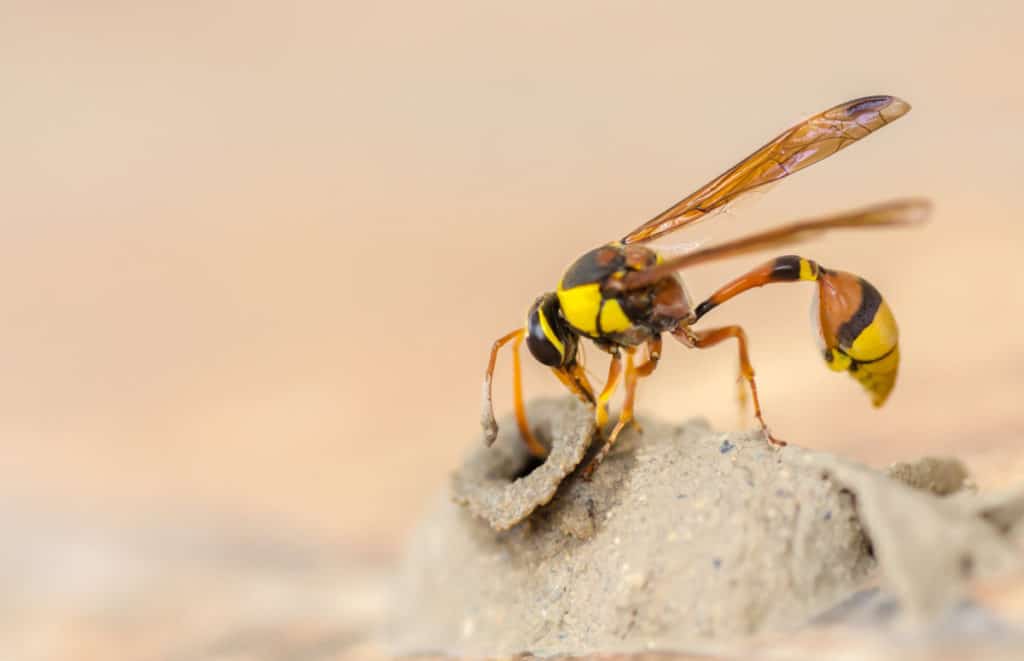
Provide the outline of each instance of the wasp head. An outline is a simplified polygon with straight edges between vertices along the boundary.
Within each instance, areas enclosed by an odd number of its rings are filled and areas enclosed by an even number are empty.
[[[555,293],[549,292],[536,299],[528,311],[526,344],[536,360],[545,365],[552,367],[564,367],[572,364],[576,359],[578,339],[562,316],[559,301]]]

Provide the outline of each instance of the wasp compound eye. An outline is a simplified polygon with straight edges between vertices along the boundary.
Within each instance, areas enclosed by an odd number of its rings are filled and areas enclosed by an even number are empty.
[[[532,355],[541,363],[551,367],[559,367],[569,364],[574,359],[576,351],[576,338],[565,326],[559,312],[559,303],[556,295],[549,293],[537,299],[531,307],[528,314],[526,343]]]

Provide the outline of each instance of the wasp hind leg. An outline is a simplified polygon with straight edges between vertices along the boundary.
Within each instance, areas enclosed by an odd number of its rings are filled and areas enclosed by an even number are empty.
[[[892,390],[897,376],[899,364],[898,328],[891,310],[877,289],[863,278],[850,273],[824,268],[812,260],[790,254],[772,260],[726,284],[696,307],[697,320],[722,303],[750,289],[773,283],[801,281],[814,281],[817,286],[812,316],[826,364],[834,371],[846,371],[862,385],[876,407],[884,404]]]
[[[523,399],[521,369],[520,348],[525,336],[525,329],[519,329],[502,336],[493,343],[485,376],[481,420],[487,445],[491,445],[497,436],[498,428],[493,409],[493,375],[499,350],[505,345],[512,341],[513,365],[513,390],[515,414],[521,437],[530,454],[540,459],[546,458],[548,450],[537,440],[529,426]]]
[[[764,419],[760,405],[755,377],[755,372],[749,357],[747,337],[742,327],[734,325],[700,331],[693,330],[686,326],[680,326],[672,335],[685,345],[694,348],[702,349],[711,347],[732,338],[737,340],[738,345],[741,380],[745,380],[750,389],[751,398],[753,402],[755,415],[762,429],[771,444],[779,446],[786,446],[786,442],[772,435]]]
[[[648,357],[644,364],[640,365],[636,368],[637,374],[637,378],[645,378],[651,374],[657,366],[661,356],[662,348],[662,339],[660,335],[648,341],[647,346]],[[642,431],[642,427],[635,417],[631,417],[630,421],[638,433]]]

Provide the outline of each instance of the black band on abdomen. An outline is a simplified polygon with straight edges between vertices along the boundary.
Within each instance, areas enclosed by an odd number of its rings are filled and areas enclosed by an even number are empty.
[[[839,344],[843,347],[850,347],[856,339],[873,321],[881,304],[882,300],[880,293],[869,283],[861,278],[857,278],[861,288],[861,300],[860,305],[852,317],[840,326],[837,333]]]

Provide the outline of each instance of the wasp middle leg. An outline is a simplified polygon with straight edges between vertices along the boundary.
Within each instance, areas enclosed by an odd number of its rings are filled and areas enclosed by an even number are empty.
[[[621,351],[616,347],[611,350],[611,357],[608,374],[605,384],[597,399],[595,418],[597,428],[599,433],[603,430],[609,419],[609,413],[608,404],[618,384],[622,369],[622,364]]]
[[[607,455],[626,425],[635,423],[634,412],[636,391],[640,379],[649,376],[655,369],[661,356],[662,342],[660,336],[647,341],[648,357],[643,364],[636,366],[634,359],[635,349],[631,348],[625,349],[625,394],[622,408],[617,423],[606,441],[584,470],[582,474],[584,479],[589,480],[597,468]],[[613,364],[609,372],[614,373],[617,380],[619,355],[616,351],[613,355]],[[613,383],[610,391],[607,384],[604,392],[600,395],[606,405],[614,387]],[[607,421],[607,411],[604,417]]]

